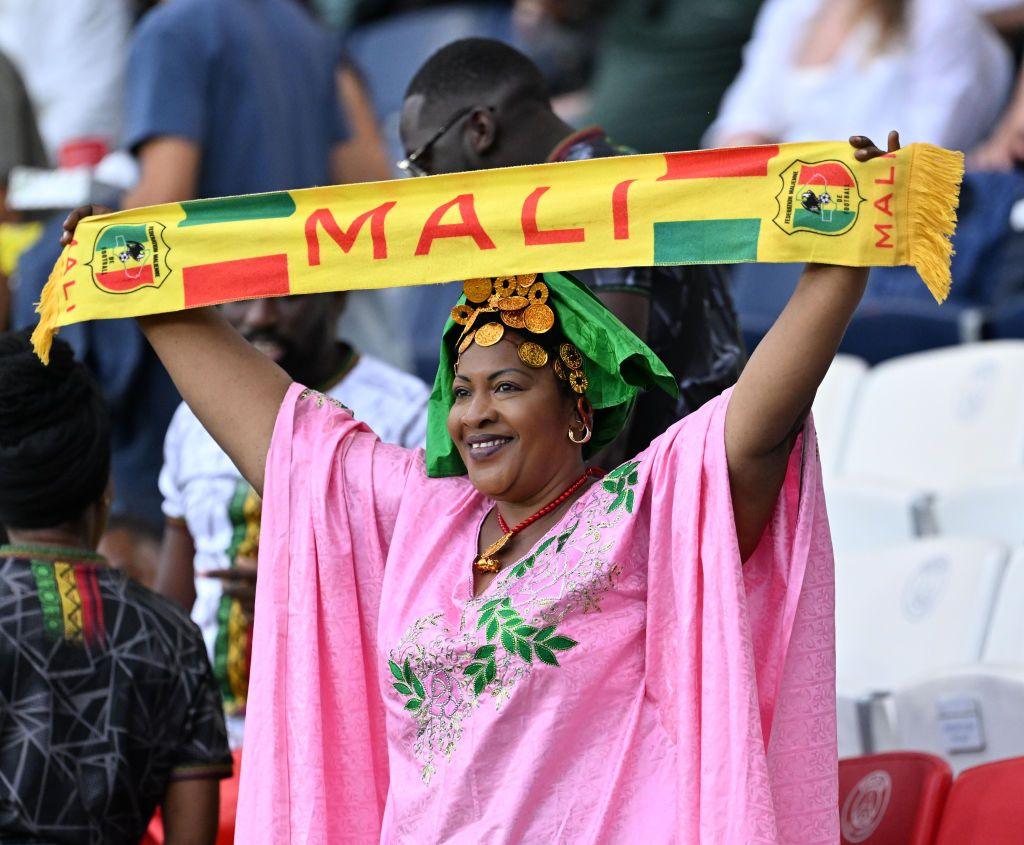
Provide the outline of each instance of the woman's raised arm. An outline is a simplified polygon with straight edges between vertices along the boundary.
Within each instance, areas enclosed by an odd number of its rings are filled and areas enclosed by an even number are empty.
[[[140,327],[173,380],[185,402],[255,490],[262,494],[266,458],[278,412],[291,380],[282,369],[244,340],[214,308],[204,308],[138,318]],[[76,210],[65,220],[63,242],[67,243],[82,217],[107,211],[88,206]]]
[[[865,291],[868,269],[808,264],[784,311],[753,353],[734,390],[726,415],[725,438],[734,513],[741,555],[744,560],[755,550],[774,508],[785,474],[792,445],[809,411],[816,392],[835,355],[848,324]],[[868,139],[857,135],[849,140],[860,162],[885,154]],[[898,132],[889,132],[888,152],[899,150]]]

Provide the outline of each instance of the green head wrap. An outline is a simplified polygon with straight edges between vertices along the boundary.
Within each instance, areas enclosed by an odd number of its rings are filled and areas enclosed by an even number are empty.
[[[584,370],[589,382],[585,395],[595,410],[593,437],[584,448],[584,458],[596,452],[613,441],[626,424],[640,389],[659,387],[674,396],[678,395],[677,383],[662,361],[602,303],[594,294],[575,278],[562,273],[544,273],[543,279],[550,291],[549,304],[555,313],[557,327],[565,338],[576,346],[584,358]],[[454,401],[453,386],[453,368],[456,358],[455,346],[463,327],[450,318],[443,331],[439,367],[429,402],[426,453],[427,474],[432,478],[466,475],[466,468],[447,430],[447,417]],[[464,295],[458,304],[467,303]]]

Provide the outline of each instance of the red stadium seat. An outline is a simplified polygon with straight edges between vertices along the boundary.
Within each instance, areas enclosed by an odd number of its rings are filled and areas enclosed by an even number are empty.
[[[955,781],[947,802],[936,845],[1019,845],[1024,838],[1024,756],[977,766],[964,770]]]
[[[933,845],[940,819],[952,779],[950,766],[938,756],[916,752],[890,752],[841,760],[839,766],[839,796],[841,841],[845,845]]]
[[[242,749],[232,752],[234,776],[220,781],[219,823],[216,845],[233,845],[238,796]],[[140,844],[141,845],[164,845],[164,833],[160,808],[158,807]]]

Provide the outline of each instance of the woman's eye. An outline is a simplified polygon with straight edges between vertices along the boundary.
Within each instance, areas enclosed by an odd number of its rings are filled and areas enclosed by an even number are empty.
[[[507,392],[518,391],[520,388],[516,385],[512,383],[507,382],[503,382],[498,384],[495,388],[497,392]]]
[[[453,392],[455,398],[458,399],[467,397],[469,395],[469,391],[467,389],[459,387],[454,389]]]

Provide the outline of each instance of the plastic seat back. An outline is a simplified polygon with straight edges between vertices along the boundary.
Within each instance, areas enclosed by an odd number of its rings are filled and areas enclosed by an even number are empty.
[[[893,359],[870,370],[861,387],[839,467],[839,475],[939,489],[950,488],[1024,465],[1024,341],[992,341]]]
[[[846,845],[933,845],[952,780],[950,768],[944,760],[933,755],[916,752],[892,752],[840,760],[839,769],[839,797],[841,842]]]
[[[828,474],[837,466],[843,443],[847,434],[857,393],[867,371],[867,364],[854,356],[838,355],[834,360],[818,390],[813,405],[814,418],[824,472]]]
[[[950,793],[943,816],[936,845],[1019,845],[1024,839],[1024,756],[978,766],[963,771],[956,780]]]
[[[836,568],[836,619],[837,675],[840,690],[848,694],[893,690],[943,667],[979,661],[1008,555],[1004,546],[990,541],[967,538],[934,538],[852,554],[840,555]]]

